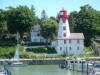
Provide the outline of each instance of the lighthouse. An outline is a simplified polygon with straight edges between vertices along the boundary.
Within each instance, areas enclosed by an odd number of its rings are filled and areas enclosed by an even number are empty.
[[[83,52],[84,46],[84,37],[83,33],[71,33],[70,30],[70,26],[68,21],[69,17],[67,14],[67,11],[64,9],[60,10],[60,11],[58,15],[59,24],[58,27],[58,36],[57,34],[56,38],[52,43],[52,48],[53,46],[56,50],[58,55],[76,55],[85,54],[84,50]]]
[[[59,38],[69,38],[70,34],[70,32],[68,20],[69,16],[67,15],[67,11],[63,9],[59,12],[58,18],[59,22],[58,37]]]

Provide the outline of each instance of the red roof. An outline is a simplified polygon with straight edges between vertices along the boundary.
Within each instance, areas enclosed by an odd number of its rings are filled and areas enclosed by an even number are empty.
[[[64,14],[62,16],[61,13],[58,17],[58,19],[63,18],[69,19],[68,18],[70,17],[67,15],[67,11],[63,9],[59,12]]]
[[[84,37],[83,33],[71,33],[69,38],[56,38],[56,40],[66,40],[64,39],[69,40],[83,40],[84,38]]]

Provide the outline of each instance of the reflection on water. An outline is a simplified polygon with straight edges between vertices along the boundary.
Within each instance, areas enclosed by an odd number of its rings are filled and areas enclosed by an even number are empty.
[[[75,72],[68,70],[64,69],[60,69],[58,65],[28,65],[30,66],[22,67],[8,67],[8,68],[12,73],[12,75],[88,75],[86,73],[76,72]]]

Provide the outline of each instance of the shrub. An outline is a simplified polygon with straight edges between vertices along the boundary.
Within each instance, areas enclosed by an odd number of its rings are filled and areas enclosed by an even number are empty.
[[[38,53],[43,53],[52,54],[57,53],[55,49],[56,48],[52,48],[48,47],[49,48],[30,48],[32,49],[28,48],[26,50],[27,52],[31,52]]]
[[[46,43],[42,42],[32,42],[27,44],[29,45],[27,46],[37,46],[42,45],[46,45]],[[50,45],[50,43],[47,44]]]

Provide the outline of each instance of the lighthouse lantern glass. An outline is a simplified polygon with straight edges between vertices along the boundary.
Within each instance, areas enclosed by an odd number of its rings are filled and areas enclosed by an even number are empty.
[[[64,15],[64,13],[62,12],[60,12],[60,15]]]

